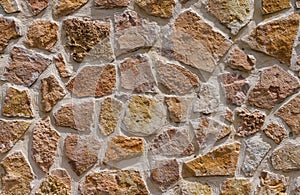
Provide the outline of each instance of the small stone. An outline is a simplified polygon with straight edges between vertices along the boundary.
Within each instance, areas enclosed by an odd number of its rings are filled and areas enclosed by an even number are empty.
[[[59,73],[62,78],[67,78],[71,76],[72,74],[70,70],[68,68],[66,64],[62,55],[60,54],[59,53],[57,57],[54,57],[54,62]]]
[[[3,154],[9,151],[17,142],[24,134],[28,129],[31,123],[29,122],[17,120],[10,121],[2,120],[0,118],[0,135],[1,133],[0,140],[0,153]]]
[[[21,10],[18,7],[18,5],[16,1],[17,0],[1,0],[0,3],[0,4],[6,13],[10,14],[13,13],[19,12]]]
[[[282,175],[277,174],[266,171],[263,171],[261,174],[260,179],[260,183],[255,194],[274,194],[287,195],[287,185],[288,180]]]
[[[276,144],[279,144],[283,139],[287,137],[287,131],[283,127],[276,123],[271,123],[267,125],[263,130],[266,135],[267,136],[273,140]]]
[[[27,39],[25,42],[29,47],[43,49],[48,51],[52,51],[52,49],[57,42],[58,40],[58,26],[56,23],[49,21],[38,20],[38,21],[32,23],[29,27],[27,33]]]
[[[153,74],[151,70],[151,66],[149,57],[148,56],[139,54],[140,55],[130,57],[121,62],[120,66],[120,70],[121,78],[120,76],[121,87],[127,90],[132,90],[130,91],[141,93],[148,92],[152,92],[154,91],[154,87],[156,84]]]
[[[101,109],[99,119],[99,128],[103,135],[107,136],[111,134],[116,130],[120,115],[121,115],[122,106],[123,106],[121,102],[117,100],[110,97],[108,97],[104,99],[104,100],[101,104]]]
[[[225,145],[221,146],[205,154],[194,159],[184,163],[182,169],[182,174],[184,178],[196,176],[196,177],[203,176],[234,176],[238,161],[240,150],[240,142],[235,142]]]
[[[64,90],[57,80],[54,75],[50,75],[50,76],[41,80],[41,103],[42,107],[45,112],[50,112],[52,109],[57,103],[59,101],[64,98],[64,97],[66,94]]]
[[[68,161],[73,171],[79,176],[88,170],[94,165],[97,163],[98,159],[98,155],[100,148],[100,142],[95,138],[91,136],[80,135],[71,134],[73,135],[68,135],[65,140],[64,147],[65,145],[65,153],[69,161]]]
[[[37,15],[41,13],[42,11],[48,7],[49,1],[50,0],[27,0],[27,2],[33,14],[33,15]]]
[[[199,86],[199,81],[200,83],[198,76],[187,69],[181,66],[174,64],[168,63],[164,63],[159,61],[156,66],[157,76],[159,87],[162,91],[167,93],[170,94],[182,95],[187,94],[194,92],[197,87]]]
[[[234,70],[246,71],[246,72],[250,71],[255,68],[254,67],[256,63],[256,59],[252,56],[251,55],[247,55],[244,51],[237,47],[234,47],[234,48],[230,50],[228,58],[225,61],[226,66],[227,66],[233,69]]]
[[[65,16],[73,13],[79,9],[83,6],[89,1],[87,0],[57,0],[57,2],[53,9],[53,12],[54,16],[59,17]]]
[[[153,134],[164,125],[165,119],[166,111],[161,101],[158,101],[157,99],[145,96],[133,95],[130,100],[123,119],[121,128],[125,131],[134,135],[141,136],[147,136]]]
[[[110,170],[108,171],[104,171],[91,173],[86,176],[84,182],[82,182],[79,188],[82,195],[99,194],[127,194],[150,195],[147,189],[144,181],[139,171],[131,170]]]
[[[50,121],[50,117],[45,118],[47,119],[41,120],[35,125],[35,126],[33,130],[32,143],[32,157],[33,159],[37,164],[43,172],[47,173],[54,162],[57,152],[58,144],[60,136],[58,132],[52,127]]]
[[[69,103],[62,106],[54,113],[54,117],[56,125],[58,126],[65,127],[69,127],[79,131],[83,131],[90,132],[93,126],[93,118],[94,112],[93,114],[94,107],[94,103],[91,101],[85,101],[87,102],[75,103]]]
[[[172,17],[174,6],[175,8],[175,1],[173,0],[167,0],[163,1],[157,0],[150,1],[152,0],[135,0],[135,3],[147,13],[150,15],[159,17],[164,18],[168,18]]]
[[[291,186],[292,190],[292,194],[299,194],[300,192],[300,177],[296,177],[293,181],[292,184],[292,188]]]
[[[177,123],[181,122],[185,122],[188,120],[188,116],[190,111],[190,106],[192,102],[192,99],[190,98],[174,96],[175,97],[165,97],[165,100],[167,107],[169,115],[170,120]]]
[[[109,0],[94,0],[94,5],[95,7],[104,8],[108,9],[115,8],[127,7],[130,1],[128,0],[119,0],[115,1]]]
[[[199,182],[194,182],[183,180],[180,183],[179,188],[175,193],[174,195],[212,195],[212,190],[210,186],[205,184],[203,184]]]
[[[3,105],[2,110],[2,115],[8,117],[17,117],[28,118],[32,118],[34,117],[33,113],[32,106],[31,98],[29,94],[29,90],[20,90],[16,88],[12,87],[9,87],[6,94]]]
[[[267,142],[262,141],[262,139],[256,136],[257,137],[253,137],[245,141],[246,149],[245,154],[245,158],[242,167],[242,171],[248,176],[253,176],[259,165],[268,152],[271,148],[270,144],[266,143]]]
[[[245,179],[229,178],[224,181],[221,188],[221,192],[220,195],[251,195],[253,192],[253,188],[251,182],[250,183],[249,179]]]
[[[32,85],[47,68],[51,63],[51,60],[42,56],[42,55],[34,53],[33,52],[23,48],[19,47],[14,47],[11,52],[10,57],[9,63],[5,68],[4,76],[7,81],[18,85],[23,85],[29,87]]]
[[[300,168],[300,145],[298,144],[294,144],[290,142],[288,142],[288,143],[283,146],[282,146],[274,151],[271,156],[271,162],[274,169],[279,170],[285,171],[292,170],[299,170]]]
[[[4,158],[1,162],[1,164],[4,169],[5,173],[1,175],[1,194],[5,195],[20,194],[30,194],[31,188],[30,184],[32,181],[34,177],[31,171],[30,165],[29,164],[22,153],[18,151],[11,154]]]
[[[273,0],[263,0],[262,3],[262,8],[266,15],[267,14],[273,13],[289,8],[291,8],[290,1],[291,0],[279,0],[281,1]]]
[[[234,115],[233,111],[229,108],[226,108],[225,115],[224,114],[224,119],[231,123],[235,122],[234,121]]]
[[[10,40],[15,39],[20,37],[20,35],[18,32],[18,28],[14,20],[8,19],[9,18],[0,17],[0,30],[1,28],[0,35],[0,53],[4,53],[3,52],[8,45],[10,41]]]
[[[103,66],[85,66],[80,70],[78,72],[76,76],[74,77],[67,83],[66,88],[72,92],[75,96],[80,97],[101,97],[112,94],[116,86],[116,69],[114,65],[110,64]]]

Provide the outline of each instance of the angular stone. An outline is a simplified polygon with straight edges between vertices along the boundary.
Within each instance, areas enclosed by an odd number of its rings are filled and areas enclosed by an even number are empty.
[[[253,188],[251,182],[250,183],[249,179],[244,179],[230,178],[228,179],[227,179],[223,182],[221,187],[221,191],[220,195],[249,195],[253,194]]]
[[[260,51],[276,58],[281,62],[289,66],[291,65],[291,59],[293,51],[294,43],[296,39],[299,26],[299,14],[293,14],[293,15],[268,22],[269,23],[262,24],[256,27],[247,38],[246,40],[251,48],[255,50]]]
[[[0,120],[0,135],[1,133],[0,140],[0,153],[2,154],[8,152],[24,134],[28,129],[31,123],[29,122],[17,120],[12,121]]]
[[[59,133],[51,126],[50,117],[46,117],[48,118],[39,121],[35,126],[33,130],[32,143],[32,157],[42,171],[47,173],[54,162],[55,158],[56,158],[59,139],[60,137]]]
[[[286,9],[291,7],[290,2],[290,0],[281,0],[279,1],[275,0],[263,0],[262,3],[262,8],[263,10],[266,14],[273,13]]]
[[[87,102],[75,103],[69,103],[62,106],[54,113],[54,117],[56,125],[58,126],[65,127],[69,127],[79,131],[83,131],[90,132],[93,125],[94,105],[95,104],[91,101],[85,101]]]
[[[49,3],[49,0],[26,0],[33,14],[36,15],[40,14],[43,10],[47,8]]]
[[[183,179],[180,183],[179,188],[175,193],[174,195],[192,195],[190,194],[197,195],[212,195],[212,190],[210,186],[208,185],[197,182],[192,182],[184,180]]]
[[[50,112],[55,105],[56,105],[58,101],[60,101],[66,94],[64,90],[54,75],[49,75],[51,76],[42,79],[41,82],[41,103],[42,107],[45,112]]]
[[[300,88],[298,80],[290,74],[277,65],[275,65],[262,71],[260,80],[250,92],[249,94],[248,101],[249,105],[256,106],[260,108],[271,109],[277,104],[283,101],[289,96],[293,94],[296,90]]]
[[[54,16],[59,17],[65,16],[73,13],[79,9],[83,6],[89,1],[87,0],[58,0],[58,1],[55,6],[54,5],[53,12]]]
[[[197,98],[194,104],[193,110],[194,112],[198,112],[206,114],[209,114],[217,111],[220,103],[220,95],[218,87],[209,83],[203,83],[200,88]]]
[[[195,13],[190,11],[186,11],[178,16],[176,20],[170,36],[173,44],[172,48],[166,48],[170,49],[175,59],[200,70],[203,70],[209,72],[213,72],[218,62],[231,46],[231,42],[221,34],[215,31],[211,26],[206,23]]]
[[[66,64],[62,55],[60,54],[59,53],[57,57],[54,57],[54,62],[56,67],[58,71],[60,76],[63,78],[67,78],[71,76],[72,74],[70,70],[68,68]]]
[[[32,23],[28,28],[27,35],[27,39],[25,42],[29,47],[43,49],[48,51],[52,51],[52,49],[57,42],[58,40],[58,26],[56,23],[49,21],[38,20],[38,21]]]
[[[75,96],[80,97],[101,97],[112,94],[116,86],[116,69],[114,65],[110,64],[103,66],[85,66],[80,70],[78,72],[76,76],[74,77],[67,83],[66,88],[72,92]]]
[[[287,137],[287,131],[280,125],[276,123],[269,123],[263,130],[266,135],[267,136],[273,140],[276,144],[279,144],[283,139]]]
[[[291,193],[295,194],[299,194],[300,192],[300,177],[296,177],[293,181],[292,184],[291,189],[292,187],[292,192]]]
[[[14,47],[11,52],[10,56],[10,60],[8,65],[5,68],[4,76],[7,81],[18,85],[23,85],[28,87],[32,85],[38,78],[42,72],[44,72],[51,63],[51,60],[40,55],[32,52],[26,49],[19,47]]]
[[[22,153],[18,151],[9,155],[1,161],[1,164],[4,169],[5,173],[1,175],[1,194],[5,195],[16,194],[30,194],[31,188],[30,184],[32,181],[34,177],[31,171],[30,165],[29,164]]]
[[[31,96],[30,98],[29,90],[25,89],[23,90],[12,87],[9,87],[6,94],[3,105],[2,110],[2,115],[8,117],[17,117],[28,118],[32,118],[34,117],[32,107]]]
[[[254,56],[248,55],[242,50],[240,48],[236,47],[234,47],[234,48],[230,50],[229,55],[226,59],[225,62],[226,66],[227,66],[235,70],[246,71],[250,71],[255,68],[254,67],[256,63],[256,58],[255,60]]]
[[[209,152],[194,159],[184,163],[182,169],[182,174],[183,178],[197,176],[234,176],[238,161],[240,150],[240,142],[234,142],[229,144],[221,146]]]
[[[65,153],[69,161],[68,161],[73,171],[79,176],[88,170],[95,164],[97,163],[98,159],[98,155],[100,148],[100,143],[95,137],[91,136],[81,135],[81,136],[73,134],[71,134],[66,137],[64,145],[65,147]]]
[[[128,5],[130,1],[128,0],[119,0],[115,1],[109,0],[94,0],[94,6],[96,7],[109,9],[112,8],[117,8],[124,7],[128,6]]]
[[[141,175],[139,171],[131,170],[110,170],[108,171],[104,171],[91,173],[86,176],[84,182],[83,181],[79,187],[81,194],[85,195],[94,194],[108,194],[112,193],[117,194],[130,194],[149,195],[148,191]]]
[[[181,97],[176,96],[178,97],[172,96],[174,97],[165,97],[165,102],[167,106],[168,111],[170,120],[177,123],[181,122],[185,122],[188,120],[188,116],[190,111],[190,106],[192,102],[192,100],[191,98]]]
[[[0,30],[1,28],[0,35],[0,53],[4,53],[3,52],[8,45],[10,41],[10,40],[15,39],[21,36],[20,35],[18,32],[18,28],[17,25],[16,25],[14,20],[9,19],[2,17],[0,17]]]
[[[150,15],[159,17],[164,18],[168,18],[172,17],[174,6],[175,8],[175,1],[173,0],[168,0],[164,1],[156,0],[150,1],[152,0],[135,0],[135,3],[147,13]]]
[[[230,108],[226,108],[226,110],[224,114],[224,119],[231,123],[235,122],[234,121],[234,114],[233,112]]]
[[[110,97],[108,97],[104,99],[104,100],[101,104],[101,109],[99,117],[99,128],[102,134],[103,134],[106,136],[110,135],[111,134],[116,130],[121,112],[123,104],[119,101]]]
[[[164,125],[165,119],[166,111],[162,103],[156,99],[145,96],[133,95],[130,100],[123,119],[121,128],[125,131],[134,135],[147,136],[153,134]]]
[[[151,66],[149,57],[148,56],[139,54],[140,55],[130,57],[121,62],[120,66],[120,70],[121,78],[120,76],[121,87],[127,90],[131,90],[131,91],[140,93],[147,92],[152,92],[154,91],[154,87],[156,84],[153,74],[151,70]]]
[[[180,95],[188,94],[194,92],[195,88],[199,87],[199,81],[200,83],[198,76],[187,69],[181,66],[174,64],[168,63],[164,63],[159,61],[156,66],[156,68],[157,78],[160,90],[169,94],[173,94]]]
[[[274,194],[287,195],[287,185],[288,180],[282,175],[277,174],[266,171],[263,171],[261,174],[260,179],[260,183],[255,194]]]
[[[19,12],[20,11],[18,7],[18,5],[16,1],[17,0],[1,0],[0,3],[0,4],[6,13],[10,14],[11,13]]]
[[[269,144],[265,142],[260,138],[256,136],[245,141],[246,148],[245,153],[245,158],[242,167],[242,171],[244,172],[246,176],[253,176],[259,165],[268,152],[271,148],[270,144]]]

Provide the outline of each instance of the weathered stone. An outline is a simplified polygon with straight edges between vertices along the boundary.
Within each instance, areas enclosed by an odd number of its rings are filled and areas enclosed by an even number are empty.
[[[112,94],[116,86],[116,69],[114,65],[110,64],[103,66],[84,66],[78,73],[75,77],[74,77],[67,83],[66,88],[72,92],[75,96],[80,97],[101,97]]]
[[[67,172],[63,169],[56,169],[52,171],[51,172],[41,184],[35,194],[35,195],[56,194],[67,195],[71,195],[71,179]]]
[[[16,25],[14,20],[9,19],[2,17],[0,17],[0,30],[1,28],[0,35],[0,53],[4,53],[3,52],[8,45],[10,41],[10,40],[15,39],[21,36],[19,35],[18,31],[18,29],[17,25]]]
[[[267,136],[273,140],[276,144],[279,144],[283,139],[287,137],[287,131],[280,125],[276,123],[271,123],[267,125],[263,130],[266,135]]]
[[[166,116],[166,111],[163,105],[159,100],[145,96],[133,95],[130,100],[123,119],[121,128],[125,131],[134,135],[146,136],[153,134],[164,125],[165,121],[164,117]]]
[[[300,1],[298,0],[297,0],[295,4],[296,4],[296,8],[299,9],[300,7]]]
[[[12,87],[9,87],[6,94],[3,105],[2,110],[2,115],[8,117],[14,117],[33,118],[33,114],[31,98],[29,94],[29,90],[25,89],[23,90]]]
[[[281,147],[277,149],[272,153],[271,158],[271,162],[274,169],[279,170],[287,171],[290,170],[299,170],[300,168],[300,145],[298,144],[294,144],[290,142],[288,142],[288,143]]]
[[[57,152],[58,144],[60,136],[58,132],[52,127],[50,121],[50,117],[47,117],[47,118],[38,122],[35,126],[33,130],[32,143],[32,157],[33,159],[37,164],[43,172],[48,172],[50,168],[54,162]]]
[[[23,85],[28,87],[32,85],[38,78],[47,67],[51,64],[51,60],[42,56],[43,55],[36,54],[26,49],[19,47],[14,47],[11,52],[10,57],[10,59],[9,63],[5,68],[4,76],[7,81],[18,85]]]
[[[59,101],[63,98],[66,94],[64,90],[57,80],[54,75],[50,75],[50,76],[41,80],[41,103],[42,107],[45,112],[50,112],[52,109],[57,103]]]
[[[153,92],[154,90],[154,86],[156,85],[155,80],[153,74],[151,70],[150,59],[145,55],[140,55],[130,57],[121,62],[120,67],[120,78],[122,88],[126,89],[127,90],[131,90],[134,92],[142,93],[145,92]]]
[[[235,122],[234,121],[234,114],[233,112],[230,108],[226,108],[226,110],[224,114],[224,119],[231,123]]]
[[[193,144],[192,141],[192,137],[189,133],[188,129],[186,127],[184,128],[169,128],[164,131],[155,137],[154,138],[149,144],[149,150],[150,154],[157,156],[178,157],[182,157],[189,156],[195,153],[195,149]]]
[[[91,131],[92,125],[93,127],[94,103],[91,101],[85,101],[87,102],[76,103],[72,103],[66,104],[62,106],[54,113],[54,117],[56,125],[58,126],[65,127],[69,127],[79,131],[87,131],[87,132]]]
[[[300,192],[300,177],[297,177],[293,180],[291,188],[292,190],[292,194],[299,194]]]
[[[238,161],[240,150],[240,142],[235,142],[225,145],[221,146],[209,152],[194,159],[184,163],[182,169],[182,174],[184,178],[188,177],[199,176],[234,176]]]
[[[255,86],[249,94],[248,101],[249,105],[267,109],[273,108],[276,104],[280,103],[285,100],[288,96],[292,95],[300,86],[298,80],[287,72],[277,65],[275,65],[262,71],[260,80]]]
[[[276,58],[283,63],[287,65],[291,65],[291,59],[293,51],[294,43],[296,39],[299,26],[299,14],[294,14],[287,17],[271,21],[267,23],[257,26],[246,39],[251,48],[260,51]]]
[[[54,62],[59,73],[62,78],[67,78],[71,76],[72,74],[70,70],[68,68],[66,64],[62,55],[60,54],[59,53],[57,57],[54,57]]]
[[[196,112],[200,112],[205,114],[209,114],[217,111],[220,103],[220,95],[218,87],[209,83],[203,83],[200,88],[197,98],[194,104],[193,111]]]
[[[250,87],[248,83],[244,78],[243,76],[233,73],[225,73],[220,75],[220,80],[224,89],[225,95],[228,102],[235,105],[240,106],[245,102],[247,95],[247,93]]]
[[[40,14],[43,10],[47,8],[49,3],[49,0],[27,0],[27,2],[33,14],[36,15]]]
[[[17,0],[1,0],[0,3],[0,4],[4,10],[5,12],[10,14],[11,13],[19,12],[20,11],[18,7],[18,5],[16,1]]]
[[[209,72],[213,72],[217,63],[227,51],[231,47],[231,42],[227,39],[221,34],[213,30],[213,28],[202,20],[197,14],[190,11],[187,11],[179,15],[179,16],[176,20],[172,31],[170,36],[173,44],[172,48],[165,48],[171,50],[175,59],[200,70],[203,70]]]
[[[254,1],[252,0],[241,0],[237,1],[233,0],[203,0],[209,13],[210,13],[214,16],[223,24],[228,28],[230,29],[232,34],[237,34],[242,27],[243,27],[252,19],[253,15],[254,5]]]
[[[91,136],[80,135],[71,134],[66,137],[64,145],[65,147],[65,153],[68,159],[69,159],[69,163],[73,171],[79,176],[85,172],[93,166],[98,160],[98,155],[100,148],[100,143],[95,137]]]
[[[130,1],[128,0],[119,0],[115,1],[111,0],[94,0],[94,5],[95,7],[104,8],[109,8],[107,9],[113,8],[117,8],[124,7],[128,6],[128,5]]]
[[[267,142],[262,141],[262,139],[256,136],[257,137],[253,137],[245,141],[246,148],[245,153],[245,158],[242,167],[242,171],[248,176],[253,176],[254,173],[263,159],[271,148],[270,144],[266,143]]]
[[[57,0],[57,2],[53,9],[53,12],[54,16],[59,17],[65,16],[75,12],[75,11],[79,9],[83,6],[89,1],[87,0]]]
[[[235,70],[248,71],[250,71],[255,68],[254,67],[256,63],[256,59],[252,56],[251,55],[247,55],[244,51],[237,47],[234,47],[234,48],[230,50],[229,55],[226,59],[225,62],[226,65]]]
[[[194,92],[195,88],[199,87],[199,81],[200,83],[198,76],[187,69],[181,66],[174,64],[168,63],[164,63],[160,61],[158,61],[156,65],[157,76],[159,87],[162,91],[167,93],[169,94],[173,94],[182,95]]]
[[[290,0],[279,0],[281,1],[273,0],[262,0],[262,7],[263,11],[267,14],[277,12],[291,7],[290,2]]]
[[[287,184],[288,180],[282,175],[277,174],[266,171],[264,171],[261,173],[260,180],[260,184],[257,188],[256,194],[260,195],[261,194],[274,194],[287,195]]]
[[[27,40],[24,42],[29,46],[35,48],[43,49],[48,51],[52,51],[52,49],[57,42],[58,40],[58,26],[56,23],[49,21],[38,20],[38,21],[32,23],[29,27],[27,33]]]
[[[113,133],[116,129],[119,119],[121,113],[122,107],[123,106],[121,102],[117,100],[110,97],[108,97],[104,99],[104,100],[101,104],[101,109],[99,117],[99,128],[102,133],[103,134],[107,136]]]
[[[169,115],[169,117],[172,121],[177,123],[181,122],[185,122],[188,120],[188,116],[190,111],[190,106],[192,102],[192,100],[191,98],[181,97],[177,97],[173,96],[175,97],[165,97],[165,100],[167,107]]]
[[[109,171],[104,171],[92,173],[88,174],[85,179],[81,184],[79,188],[81,193],[81,194],[85,195],[94,194],[130,194],[149,195],[149,193],[144,182],[142,177],[138,171],[132,170],[113,170]]]
[[[159,17],[164,18],[168,18],[172,17],[174,6],[175,8],[175,1],[173,0],[167,0],[163,1],[157,0],[135,0],[135,3],[147,13],[150,15]]]
[[[30,184],[34,178],[29,164],[22,153],[18,151],[11,154],[5,158],[1,161],[1,165],[4,169],[5,173],[1,175],[1,194],[6,195],[25,194],[29,194],[31,190]]]
[[[212,195],[212,190],[210,186],[208,185],[197,182],[192,182],[184,180],[183,179],[180,183],[179,188],[180,189],[176,190],[174,195]]]
[[[0,153],[2,154],[8,152],[24,134],[28,129],[31,123],[29,122],[28,122],[17,120],[12,121],[0,120]]]
[[[251,195],[253,192],[253,188],[251,183],[248,179],[244,179],[230,178],[231,179],[226,179],[223,183],[221,189],[221,195]]]

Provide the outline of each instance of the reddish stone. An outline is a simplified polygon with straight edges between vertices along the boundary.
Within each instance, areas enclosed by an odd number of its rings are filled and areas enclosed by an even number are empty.
[[[59,73],[62,78],[67,78],[71,76],[72,74],[70,70],[68,68],[66,64],[62,55],[60,54],[59,53],[57,57],[54,57],[54,62]]]
[[[128,5],[130,1],[128,0],[94,0],[94,5],[95,7],[104,8],[109,8],[107,9],[113,8],[117,8],[124,7],[128,6]]]
[[[263,130],[266,135],[267,136],[273,140],[276,144],[279,144],[283,139],[287,137],[287,131],[283,127],[276,123],[271,123],[267,125]]]
[[[89,1],[87,0],[58,0],[58,1],[55,6],[53,10],[53,12],[54,16],[59,17],[65,16],[75,12],[75,11],[79,9],[83,6]]]
[[[19,33],[17,32],[18,28],[14,20],[8,19],[9,18],[0,17],[0,30],[1,28],[0,35],[0,53],[2,53],[8,45],[10,41],[10,40],[15,39],[19,37],[20,37]]]
[[[229,56],[226,60],[225,63],[226,65],[235,70],[248,71],[253,70],[256,62],[256,59],[252,56],[248,55],[243,51],[237,47],[236,47],[230,51]]]

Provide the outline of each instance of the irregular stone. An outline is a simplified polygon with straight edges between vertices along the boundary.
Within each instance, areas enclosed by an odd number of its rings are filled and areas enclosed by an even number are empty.
[[[268,14],[277,12],[291,7],[290,2],[290,0],[279,0],[281,1],[273,0],[263,0],[262,3],[262,8],[264,12],[264,13]]]
[[[262,141],[262,139],[256,136],[245,141],[246,149],[245,154],[245,158],[242,166],[242,170],[245,174],[247,176],[253,176],[254,173],[257,169],[259,165],[268,152],[271,148],[270,144],[266,143],[267,142]]]
[[[207,153],[189,161],[184,163],[182,169],[182,174],[183,178],[197,176],[234,176],[238,161],[240,150],[240,142],[235,142],[225,145],[221,146]]]
[[[85,195],[94,194],[130,194],[149,195],[148,191],[142,177],[138,171],[132,170],[111,170],[107,171],[104,171],[91,173],[86,176],[84,182],[83,181],[79,187],[81,194]]]
[[[263,130],[266,135],[267,136],[273,140],[276,144],[279,144],[283,139],[287,137],[287,131],[283,127],[276,123],[271,123],[267,125]]]
[[[71,179],[67,172],[63,169],[56,169],[52,171],[51,172],[41,184],[35,194],[38,195],[50,194],[54,194],[71,195]]]
[[[66,64],[62,55],[60,54],[59,53],[57,57],[54,57],[54,62],[59,73],[62,78],[67,78],[71,76],[72,74],[70,70],[68,68]]]
[[[174,195],[192,195],[190,194],[197,195],[212,195],[212,190],[210,186],[208,185],[197,182],[192,182],[184,180],[183,179],[180,183],[179,188],[175,193]]]
[[[173,0],[160,1],[158,0],[150,1],[152,0],[135,0],[135,3],[147,13],[150,15],[159,17],[164,18],[168,18],[172,17],[174,6],[175,8],[175,1]]]
[[[287,184],[288,180],[282,175],[277,174],[266,171],[264,171],[261,173],[260,180],[260,184],[257,188],[256,194],[274,194],[287,195]]]
[[[292,192],[291,193],[295,194],[299,194],[300,192],[300,177],[297,177],[293,180],[292,185]]]
[[[86,56],[91,56],[95,58],[91,61],[97,61],[97,63],[110,62],[114,59],[113,58],[112,47],[110,43],[110,22],[105,21],[101,20],[86,18],[71,18],[63,21],[63,28],[66,33],[66,47],[70,50],[73,60],[77,62],[82,62]]]
[[[117,8],[124,7],[128,6],[128,5],[130,1],[128,0],[119,0],[115,1],[109,0],[94,0],[94,6],[96,7],[109,9],[112,8]]]
[[[41,82],[41,103],[42,107],[45,112],[50,112],[52,109],[57,103],[59,101],[63,98],[66,94],[64,90],[57,80],[54,75],[49,75],[51,76],[42,79]]]
[[[246,71],[250,71],[255,68],[254,67],[256,63],[256,60],[254,56],[248,55],[242,50],[240,48],[236,47],[235,47],[234,48],[230,50],[229,55],[226,59],[225,62],[226,65],[234,70]]]
[[[213,72],[218,62],[231,46],[231,42],[227,39],[221,34],[217,32],[209,25],[202,20],[197,14],[190,11],[186,11],[178,16],[176,20],[170,36],[172,41],[172,47],[165,49],[170,49],[175,59],[179,61],[195,68],[209,72]]]
[[[58,26],[56,23],[49,21],[38,20],[38,21],[32,23],[29,27],[27,33],[27,40],[24,42],[29,46],[35,48],[43,49],[48,51],[52,51],[52,49],[57,42],[58,40]]]
[[[4,76],[7,81],[18,85],[23,85],[29,87],[36,81],[42,72],[44,72],[51,63],[51,60],[40,55],[32,52],[26,49],[19,47],[14,47],[11,52],[10,57],[10,59],[9,63],[5,68]]]
[[[83,6],[89,1],[87,0],[58,0],[58,1],[55,6],[54,5],[53,12],[54,16],[59,17],[65,16],[73,13],[79,9]]]
[[[300,7],[300,1],[298,0],[296,2],[296,8],[299,9]]]
[[[257,26],[246,39],[250,47],[255,50],[260,51],[276,58],[281,62],[289,66],[291,65],[291,59],[293,51],[294,43],[296,39],[299,26],[299,14],[292,14],[290,16],[271,21],[267,23]]]
[[[78,72],[76,76],[74,77],[67,83],[66,88],[72,92],[75,96],[80,97],[101,97],[112,94],[116,86],[116,69],[114,65],[110,64],[103,66],[85,66],[79,71]]]
[[[234,121],[234,115],[233,111],[229,108],[226,108],[225,115],[224,114],[224,119],[231,123],[235,122]]]
[[[50,117],[46,117],[48,118],[39,121],[35,126],[33,130],[32,143],[32,157],[42,171],[47,173],[54,162],[57,152],[58,144],[60,136],[58,132],[52,127],[50,121]]]
[[[290,74],[277,65],[275,65],[262,71],[260,80],[250,92],[248,97],[248,101],[249,105],[267,109],[272,109],[276,104],[280,103],[285,100],[288,96],[292,95],[296,90],[300,88],[298,80]]]
[[[235,105],[240,106],[245,102],[247,95],[247,93],[250,87],[248,83],[244,78],[243,76],[233,73],[225,73],[220,75],[220,80],[225,93],[226,98],[228,102]]]
[[[100,143],[95,137],[91,136],[80,135],[71,134],[66,137],[64,145],[65,147],[65,153],[69,161],[68,161],[73,171],[79,176],[91,168],[98,160],[98,155],[100,148]]]
[[[175,97],[165,97],[165,103],[166,103],[169,115],[170,120],[177,123],[181,122],[185,122],[188,120],[188,116],[190,111],[190,107],[192,100],[191,98],[181,97],[176,96],[178,97],[173,96]]]
[[[230,29],[232,34],[237,34],[242,27],[243,27],[252,19],[253,15],[254,5],[254,1],[252,0],[241,0],[237,1],[233,0],[203,0],[209,13],[216,17],[220,22]]]
[[[12,121],[0,120],[0,135],[1,133],[0,140],[0,153],[2,154],[8,152],[24,134],[28,129],[31,123],[29,122],[17,120]]]
[[[16,1],[17,0],[1,0],[0,3],[0,4],[6,13],[10,14],[11,13],[15,13],[20,11],[18,7],[18,5]]]
[[[164,117],[166,116],[166,111],[162,103],[156,99],[145,96],[133,95],[130,100],[123,119],[121,128],[125,131],[134,135],[146,136],[153,134],[164,125],[165,121]]]
[[[102,134],[106,135],[107,136],[111,134],[115,131],[121,114],[122,106],[123,106],[121,102],[117,100],[110,97],[108,97],[104,99],[104,100],[101,104],[101,109],[99,117],[99,128]]]
[[[184,128],[169,128],[164,131],[158,135],[154,137],[154,139],[150,142],[148,146],[149,150],[149,153],[155,156],[163,156],[172,157],[170,156],[177,157],[182,157],[189,156],[195,153],[195,149],[191,139],[193,139],[189,132],[187,128],[186,127]]]
[[[161,91],[171,94],[181,95],[188,94],[192,92],[199,86],[199,81],[200,83],[198,76],[187,69],[181,66],[174,64],[168,63],[164,63],[159,61],[156,66],[158,84]]]
[[[54,117],[56,125],[58,126],[65,127],[69,127],[79,131],[83,131],[90,132],[93,125],[93,117],[94,103],[91,101],[85,101],[87,102],[75,103],[76,102],[66,104],[62,106],[54,113]]]
[[[18,151],[11,154],[6,157],[1,161],[1,165],[4,169],[5,173],[1,175],[1,194],[7,195],[18,194],[29,194],[31,190],[31,188],[30,184],[34,178],[29,164],[22,153]]]
[[[31,11],[32,11],[33,15],[37,15],[41,13],[42,11],[48,7],[49,1],[50,0],[26,0],[29,6]]]
[[[288,143],[283,146],[282,146],[274,151],[271,156],[271,162],[274,169],[279,170],[285,171],[292,170],[299,170],[300,168],[300,145],[298,144],[294,144],[290,142],[288,142]]]
[[[152,92],[154,91],[154,87],[156,84],[153,74],[151,70],[150,59],[145,55],[144,55],[138,54],[140,55],[130,57],[121,62],[120,67],[120,75],[121,87],[127,90],[131,90],[131,91],[140,93],[147,92]]]
[[[10,41],[10,40],[15,39],[21,36],[20,35],[18,32],[18,28],[17,25],[16,25],[14,20],[9,19],[2,17],[0,17],[0,29],[2,29],[0,32],[0,53],[4,53],[3,52],[8,45]]]
[[[34,117],[33,113],[32,106],[31,98],[29,94],[29,90],[25,89],[26,90],[20,90],[16,88],[12,87],[9,87],[6,94],[3,105],[2,110],[2,115],[8,117],[17,117],[28,118],[32,118]]]
[[[220,194],[223,195],[251,195],[253,192],[252,184],[251,183],[249,180],[250,179],[244,179],[230,178],[228,179],[227,179],[222,183],[221,192]]]

